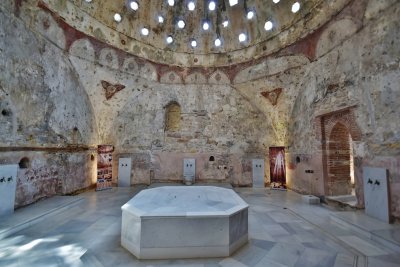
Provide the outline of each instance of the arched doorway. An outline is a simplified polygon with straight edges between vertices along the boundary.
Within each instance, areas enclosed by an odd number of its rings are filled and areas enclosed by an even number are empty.
[[[329,138],[327,156],[328,154],[327,170],[328,168],[328,195],[350,195],[352,192],[352,182],[351,173],[353,169],[351,165],[351,139],[350,134],[346,126],[341,123],[342,122],[337,122],[333,127],[330,134]]]
[[[362,175],[360,161],[360,157],[353,153],[353,147],[357,147],[357,142],[360,142],[362,134],[357,124],[354,111],[357,106],[352,106],[343,109],[320,115],[316,121],[316,128],[320,134],[322,157],[323,181],[323,194],[330,200],[352,206],[357,206],[361,207],[364,203],[363,198],[363,188]]]

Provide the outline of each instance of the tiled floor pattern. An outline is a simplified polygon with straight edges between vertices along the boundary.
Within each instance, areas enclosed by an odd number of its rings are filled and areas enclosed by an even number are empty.
[[[140,261],[120,246],[121,206],[137,193],[138,189],[131,188],[126,189],[116,188],[110,191],[88,192],[78,196],[85,199],[66,211],[50,217],[33,226],[0,241],[0,266],[115,266],[232,266],[296,266],[300,267],[327,266],[337,267],[342,266],[376,266],[383,267],[400,266],[400,255],[368,239],[354,233],[344,226],[329,219],[330,211],[320,206],[312,206],[301,203],[301,196],[293,192],[271,191],[267,189],[254,189],[246,188],[236,189],[249,205],[249,243],[227,258],[168,260],[144,260]]]

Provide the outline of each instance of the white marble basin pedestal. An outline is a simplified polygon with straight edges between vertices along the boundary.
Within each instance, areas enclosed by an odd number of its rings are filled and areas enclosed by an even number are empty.
[[[248,204],[241,199],[233,190],[211,186],[194,186],[190,187],[174,186],[168,186],[143,190],[122,207],[122,218],[121,245],[140,259],[159,259],[213,257],[227,257],[248,241]]]

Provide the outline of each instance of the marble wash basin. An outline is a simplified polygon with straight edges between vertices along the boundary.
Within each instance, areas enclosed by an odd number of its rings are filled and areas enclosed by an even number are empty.
[[[224,257],[228,256],[248,241],[248,204],[241,199],[233,190],[211,186],[166,186],[157,188],[143,190],[129,201],[122,206],[122,218],[121,241],[122,246],[140,259],[196,258],[201,257]]]

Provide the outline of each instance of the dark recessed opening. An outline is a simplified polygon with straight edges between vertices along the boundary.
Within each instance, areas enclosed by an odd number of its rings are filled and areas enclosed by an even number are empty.
[[[94,161],[95,159],[95,155],[93,154],[92,153],[90,157],[91,161]]]
[[[4,108],[1,112],[2,115],[5,116],[9,116],[10,115],[10,111],[9,111],[5,109]]]
[[[296,163],[300,163],[300,157],[298,155],[296,158]]]
[[[75,127],[73,129],[74,132],[78,131],[78,129],[79,128]]]
[[[19,163],[19,168],[23,169],[28,168],[29,168],[30,164],[30,162],[29,158],[25,157],[21,159]]]
[[[215,160],[214,156],[210,156],[209,161],[215,161]]]

